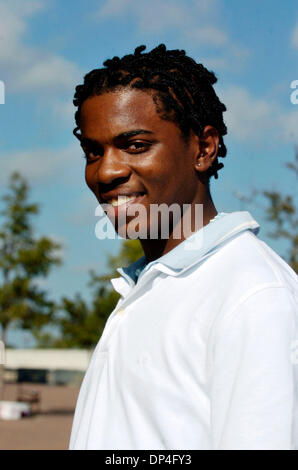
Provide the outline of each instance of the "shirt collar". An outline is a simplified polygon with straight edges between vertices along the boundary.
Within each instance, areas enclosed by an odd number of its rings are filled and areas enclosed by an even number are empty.
[[[122,278],[117,278],[111,279],[113,286],[118,292],[122,291],[125,285],[132,287],[137,281],[138,274],[141,270],[148,271],[151,267],[170,275],[177,275],[206,258],[219,249],[223,244],[247,230],[251,231],[255,234],[259,233],[260,226],[247,210],[242,212],[222,213],[206,225],[194,233],[166,254],[146,265],[146,258],[143,256],[127,267],[117,268]]]

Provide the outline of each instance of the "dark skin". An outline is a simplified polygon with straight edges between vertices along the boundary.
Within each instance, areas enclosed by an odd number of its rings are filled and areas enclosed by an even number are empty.
[[[95,195],[99,203],[104,202],[103,197],[119,191],[119,193],[146,192],[141,202],[150,214],[149,205],[165,203],[169,205],[177,202],[182,209],[182,204],[189,204],[194,215],[194,204],[203,204],[203,226],[218,214],[213,203],[208,186],[208,180],[205,173],[216,157],[219,143],[218,131],[211,126],[206,126],[200,138],[191,131],[189,138],[185,139],[176,123],[162,119],[158,113],[150,91],[144,91],[128,88],[121,89],[90,97],[82,104],[80,122],[81,126],[81,144],[88,157],[85,170],[85,179],[88,186]],[[184,240],[183,233],[181,239],[174,239],[171,231],[169,239],[140,239],[147,262],[152,261],[167,253]],[[145,223],[149,224],[149,217]]]

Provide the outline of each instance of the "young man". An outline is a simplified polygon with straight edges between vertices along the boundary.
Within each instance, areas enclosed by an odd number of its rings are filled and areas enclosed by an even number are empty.
[[[179,50],[168,50],[162,45],[145,54],[143,45],[130,55],[105,61],[105,68],[91,71],[77,88],[74,103],[77,107],[75,134],[79,139],[86,155],[85,181],[114,224],[117,232],[127,236],[137,216],[133,211],[137,206],[141,213],[136,222],[145,256],[128,267],[118,269],[121,276],[111,281],[121,298],[110,316],[92,357],[79,394],[70,441],[70,449],[294,449],[297,445],[297,368],[293,346],[297,345],[298,286],[296,274],[276,253],[256,237],[260,225],[247,212],[217,213],[210,194],[209,181],[223,166],[217,159],[226,155],[223,137],[227,132],[222,116],[226,108],[219,100],[212,86],[216,81],[215,75]],[[173,204],[182,210],[180,218],[162,211],[158,219],[150,217],[157,204],[169,209]],[[186,225],[186,234],[182,229],[179,238],[173,234],[179,222]],[[165,238],[162,232],[166,226],[170,231]]]

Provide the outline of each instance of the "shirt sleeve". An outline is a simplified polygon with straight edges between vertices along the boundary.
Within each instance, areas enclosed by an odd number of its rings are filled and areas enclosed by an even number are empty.
[[[283,287],[269,287],[261,290],[251,295],[220,321],[217,327],[213,349],[213,361],[211,381],[211,421],[212,443],[214,449],[291,449],[295,448],[294,428],[297,423],[297,380],[296,376],[298,366],[293,359],[293,344],[297,343],[297,306],[292,295],[288,289]]]

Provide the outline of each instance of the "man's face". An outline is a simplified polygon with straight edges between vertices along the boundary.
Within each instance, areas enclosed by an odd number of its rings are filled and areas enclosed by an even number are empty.
[[[115,227],[119,234],[118,218],[127,210],[129,205],[140,204],[146,208],[148,217],[141,222],[150,225],[150,204],[159,204],[164,203],[169,206],[174,203],[183,204],[191,204],[195,202],[198,190],[198,179],[194,164],[198,151],[198,139],[193,134],[186,143],[179,128],[175,123],[161,119],[156,110],[156,106],[150,94],[140,90],[124,88],[119,90],[88,98],[82,105],[81,110],[80,124],[82,137],[81,144],[84,150],[89,157],[86,163],[85,176],[87,185],[95,195],[99,203],[111,203],[107,215],[111,217],[112,213],[115,218]],[[128,195],[137,197],[130,201],[120,198],[116,204],[114,200],[119,195]]]

